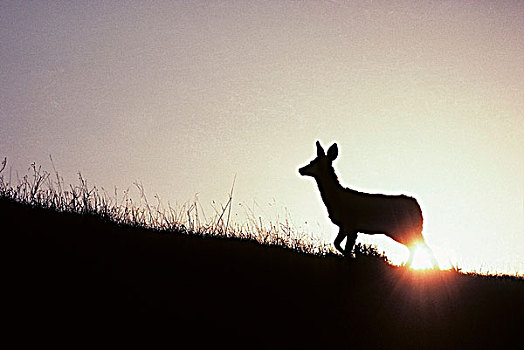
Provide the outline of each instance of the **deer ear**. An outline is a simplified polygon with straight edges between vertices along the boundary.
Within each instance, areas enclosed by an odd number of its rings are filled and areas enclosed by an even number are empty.
[[[336,159],[338,155],[338,147],[336,143],[335,143],[328,149],[327,156],[327,157],[332,161]]]
[[[318,141],[316,141],[317,155],[317,157],[325,156],[325,154],[324,150],[320,144],[320,142]]]

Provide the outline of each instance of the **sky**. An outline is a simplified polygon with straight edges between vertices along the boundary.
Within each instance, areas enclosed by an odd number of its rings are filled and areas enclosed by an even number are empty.
[[[326,147],[337,141],[340,156],[333,163],[342,185],[365,192],[412,195],[420,202],[424,215],[424,236],[442,266],[457,265],[467,271],[524,274],[524,27],[524,2],[520,1],[303,1],[128,1],[51,2],[5,1],[0,3],[0,156],[8,158],[10,172],[24,174],[33,161],[51,170],[49,155],[66,182],[75,183],[78,171],[92,184],[109,189],[125,189],[140,181],[150,196],[157,194],[164,202],[181,203],[197,199],[212,214],[211,203],[225,203],[235,178],[233,199],[235,219],[241,221],[246,207],[265,220],[288,217],[297,229],[319,235],[329,243],[339,230],[330,222],[313,179],[299,176],[297,169],[314,158],[316,139]],[[396,262],[408,255],[404,247],[385,238],[360,235],[358,241],[375,244]]]

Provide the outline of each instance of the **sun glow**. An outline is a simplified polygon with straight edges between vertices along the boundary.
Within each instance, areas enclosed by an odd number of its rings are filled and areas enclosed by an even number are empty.
[[[435,261],[431,252],[428,248],[420,245],[418,245],[414,248],[415,250],[413,260],[410,268],[416,270],[439,269],[438,263]]]

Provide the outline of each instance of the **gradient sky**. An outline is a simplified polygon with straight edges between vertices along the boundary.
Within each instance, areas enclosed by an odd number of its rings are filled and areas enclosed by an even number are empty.
[[[49,154],[67,182],[75,182],[79,170],[90,183],[110,189],[131,187],[136,179],[143,183],[148,194],[157,194],[165,201],[182,203],[197,197],[206,208],[213,200],[225,203],[235,174],[235,210],[242,214],[242,202],[266,219],[289,215],[296,227],[332,240],[338,228],[330,223],[313,180],[299,177],[296,169],[313,159],[317,138],[326,147],[336,140],[340,154],[334,165],[342,184],[362,191],[412,194],[420,200],[425,215],[425,237],[441,264],[454,263],[467,270],[524,274],[524,1],[347,1],[305,2],[264,1],[198,2],[126,2],[102,1],[54,2],[4,1],[0,3],[0,156],[7,156],[12,170],[23,174],[34,160],[50,170]],[[402,247],[385,239],[364,237],[394,258],[405,254]]]

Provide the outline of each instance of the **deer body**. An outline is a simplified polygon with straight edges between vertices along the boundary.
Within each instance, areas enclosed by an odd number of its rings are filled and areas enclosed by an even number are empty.
[[[425,245],[422,234],[423,218],[421,209],[416,199],[403,195],[369,194],[343,187],[339,182],[332,165],[332,161],[338,156],[338,145],[334,144],[328,149],[327,156],[317,140],[317,157],[309,164],[299,169],[301,175],[314,177],[316,181],[323,201],[327,208],[330,220],[341,229],[334,242],[335,248],[345,255],[350,255],[358,233],[371,234],[383,234],[410,248],[410,256],[408,260],[408,266],[413,258],[413,246],[418,243]],[[344,238],[347,238],[345,250],[340,245]]]

